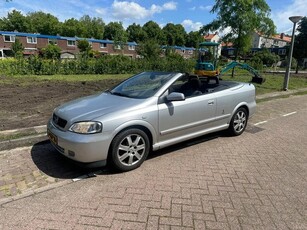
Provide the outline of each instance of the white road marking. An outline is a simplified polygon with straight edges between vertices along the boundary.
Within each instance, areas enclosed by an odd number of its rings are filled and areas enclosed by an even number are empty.
[[[289,116],[297,113],[297,111],[292,112],[287,114],[284,114],[283,117]]]
[[[74,182],[78,181],[89,178],[90,177],[86,174],[87,175],[83,175],[73,179],[71,180]]]
[[[76,178],[73,178],[72,181],[75,182],[85,179],[93,177],[96,177],[98,173],[99,174],[100,174],[104,171],[103,170],[99,170],[97,171],[83,175]]]
[[[255,126],[269,122],[267,121],[263,121],[259,122],[253,125],[255,125]]]

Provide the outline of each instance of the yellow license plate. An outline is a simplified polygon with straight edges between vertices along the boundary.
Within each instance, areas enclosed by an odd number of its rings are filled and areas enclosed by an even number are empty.
[[[53,134],[50,130],[47,130],[47,134],[51,142],[55,144],[56,146],[58,144],[58,140],[57,136]]]

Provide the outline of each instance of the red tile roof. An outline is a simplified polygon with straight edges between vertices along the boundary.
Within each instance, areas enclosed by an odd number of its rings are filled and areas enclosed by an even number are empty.
[[[224,47],[233,47],[233,43],[231,42],[222,42],[221,46]]]
[[[283,34],[275,34],[277,35],[273,35],[272,38],[281,40],[285,41],[289,43],[291,42],[291,36],[290,36]]]
[[[210,40],[217,34],[206,34],[205,36],[204,34],[204,39],[210,39]]]
[[[276,34],[268,37],[269,38],[281,40],[289,43],[291,42],[291,36],[287,35],[283,33],[279,34]],[[267,37],[267,36],[262,34],[258,32],[259,35],[265,37]]]

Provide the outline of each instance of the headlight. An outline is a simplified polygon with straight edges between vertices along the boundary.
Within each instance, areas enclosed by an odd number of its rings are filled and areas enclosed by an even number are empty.
[[[82,134],[91,134],[98,133],[102,131],[102,124],[99,122],[91,121],[87,121],[89,122],[79,122],[72,124],[70,128],[69,127],[69,131]]]

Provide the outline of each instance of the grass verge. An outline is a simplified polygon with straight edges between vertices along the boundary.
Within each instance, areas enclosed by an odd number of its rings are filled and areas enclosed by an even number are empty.
[[[254,84],[256,88],[256,94],[259,95],[267,93],[271,93],[274,92],[283,91],[284,74],[262,74],[262,76],[267,80],[262,84]],[[297,90],[303,88],[307,88],[307,74],[291,74],[290,80],[289,81],[289,85],[288,89],[291,90]],[[250,82],[253,76],[253,75],[248,72],[244,70],[238,69],[236,69],[234,78],[231,77],[231,71],[226,74],[222,75],[222,79],[227,80],[239,81],[246,82]]]
[[[305,91],[301,91],[288,94],[275,96],[273,97],[269,97],[261,99],[257,99],[256,102],[259,103],[265,102],[276,99],[289,98],[291,96],[307,95],[307,90]]]
[[[24,137],[32,136],[33,135],[37,135],[37,133],[35,132],[19,132],[21,133],[17,133],[6,135],[0,135],[0,142],[9,140],[13,140],[18,139]]]

